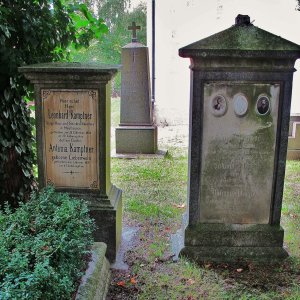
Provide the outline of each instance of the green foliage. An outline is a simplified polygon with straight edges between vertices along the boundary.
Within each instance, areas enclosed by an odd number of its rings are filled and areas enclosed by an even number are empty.
[[[88,49],[82,49],[78,52],[72,51],[74,60],[83,62],[90,61],[98,61],[109,64],[121,64],[121,48],[131,41],[132,32],[128,30],[128,26],[134,21],[141,26],[141,30],[137,31],[137,35],[139,42],[146,44],[146,3],[142,2],[132,10],[130,0],[95,0],[90,2],[96,5],[98,11],[98,15],[104,18],[109,28],[109,34],[101,41],[96,41],[92,43]],[[113,91],[114,94],[120,94],[120,72],[114,80]]]
[[[70,46],[77,49],[81,46],[87,46],[92,38],[100,38],[102,33],[107,32],[107,28],[102,19],[97,19],[88,11],[86,6],[79,1],[49,0],[0,0],[0,131],[0,206],[4,198],[15,206],[25,195],[29,196],[33,186],[32,164],[33,160],[33,139],[31,135],[32,129],[32,121],[29,116],[28,101],[32,96],[32,91],[27,80],[18,73],[18,67],[22,65],[66,59],[69,57],[66,49]]]
[[[33,194],[30,201],[21,205],[13,214],[7,206],[4,212],[0,213],[0,299],[70,299],[76,287],[76,281],[82,276],[82,272],[85,268],[85,260],[92,243],[92,232],[94,228],[94,222],[89,218],[87,205],[83,201],[71,198],[66,194],[55,193],[53,187],[49,187],[38,194]]]

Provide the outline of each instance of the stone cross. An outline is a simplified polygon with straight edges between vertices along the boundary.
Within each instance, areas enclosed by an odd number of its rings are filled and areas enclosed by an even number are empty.
[[[141,28],[141,26],[137,26],[135,22],[132,22],[132,25],[128,27],[128,30],[132,30],[132,42],[137,42],[137,34],[136,36],[137,30],[140,30]]]

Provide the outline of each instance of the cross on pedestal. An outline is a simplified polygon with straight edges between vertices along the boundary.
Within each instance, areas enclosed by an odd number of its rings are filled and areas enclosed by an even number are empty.
[[[132,30],[132,42],[137,42],[137,34],[136,36],[137,30],[140,30],[141,28],[141,26],[137,26],[135,22],[132,22],[132,25],[127,28],[130,30]]]

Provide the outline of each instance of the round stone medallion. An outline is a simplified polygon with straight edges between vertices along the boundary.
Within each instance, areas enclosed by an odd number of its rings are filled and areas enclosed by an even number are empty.
[[[220,95],[217,95],[213,97],[211,101],[211,111],[213,115],[218,116],[222,116],[226,113],[227,109],[227,102],[224,96]]]
[[[236,94],[233,99],[233,105],[235,114],[240,117],[244,116],[247,113],[248,109],[248,101],[245,95],[241,94]]]
[[[257,100],[256,105],[256,110],[257,114],[262,115],[267,115],[270,111],[270,99],[265,95],[260,95]]]

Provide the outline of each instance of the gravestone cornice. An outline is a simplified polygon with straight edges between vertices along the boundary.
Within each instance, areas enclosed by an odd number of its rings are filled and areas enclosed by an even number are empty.
[[[245,57],[250,58],[254,57],[279,58],[295,59],[300,58],[300,46],[279,36],[273,34],[251,24],[247,25],[243,24],[238,26],[237,24],[232,27],[179,49],[179,55],[182,57],[200,58],[225,57]]]
[[[42,82],[46,83],[57,82],[72,82],[76,81],[93,82],[108,82],[117,72],[120,67],[119,65],[111,65],[92,63],[65,63],[55,62],[53,63],[48,63],[36,64],[25,66],[19,67],[19,72],[24,73],[26,78],[30,80],[34,83]]]

